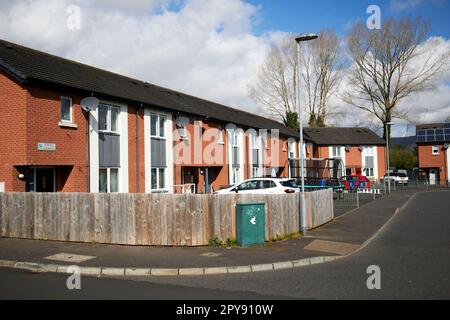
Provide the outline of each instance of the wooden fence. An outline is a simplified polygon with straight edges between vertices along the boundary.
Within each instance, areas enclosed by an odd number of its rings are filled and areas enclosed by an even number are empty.
[[[285,236],[299,231],[298,195],[206,195],[130,194],[49,193],[0,193],[0,236],[4,237],[114,244],[177,246],[194,246],[207,245],[212,238],[222,241],[235,238],[235,204],[240,203],[266,203],[266,240]],[[312,229],[333,219],[333,202],[331,190],[324,190],[306,194],[306,205],[308,228]]]

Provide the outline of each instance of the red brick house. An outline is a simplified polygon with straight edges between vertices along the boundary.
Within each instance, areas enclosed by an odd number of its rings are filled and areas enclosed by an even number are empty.
[[[342,175],[364,175],[373,181],[377,181],[386,174],[386,141],[381,138],[369,129],[365,128],[307,128],[305,131],[311,143],[306,157],[316,159],[325,159],[329,158],[342,160],[343,167],[342,170]]]
[[[425,173],[428,181],[432,184],[445,184],[450,183],[450,153],[449,149],[450,143],[450,123],[440,124],[426,124],[417,126],[417,139],[419,162],[419,169]]]
[[[264,177],[275,172],[277,176],[285,177],[289,176],[288,157],[297,155],[298,136],[297,132],[273,120],[154,85],[0,40],[0,109],[2,113],[0,120],[1,147],[0,160],[0,191],[75,192],[181,192],[185,186],[195,186],[196,192],[210,192],[223,186],[238,182],[251,177]],[[80,104],[82,99],[91,96],[98,98],[99,106],[92,111],[83,110]]]

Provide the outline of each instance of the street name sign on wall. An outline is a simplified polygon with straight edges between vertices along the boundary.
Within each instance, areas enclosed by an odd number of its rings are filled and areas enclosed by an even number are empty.
[[[56,151],[56,144],[52,143],[38,143],[38,150],[41,151]]]

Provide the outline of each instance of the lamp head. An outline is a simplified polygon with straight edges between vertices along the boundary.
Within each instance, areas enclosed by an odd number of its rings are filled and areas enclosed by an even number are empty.
[[[318,35],[316,34],[311,33],[307,34],[302,34],[295,38],[295,39],[297,43],[307,41],[313,40],[318,38]]]

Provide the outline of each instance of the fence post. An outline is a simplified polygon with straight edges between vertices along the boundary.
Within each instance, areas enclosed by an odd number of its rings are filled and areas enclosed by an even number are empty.
[[[359,202],[359,191],[360,190],[356,189],[356,193],[357,207],[358,209],[360,207]]]

